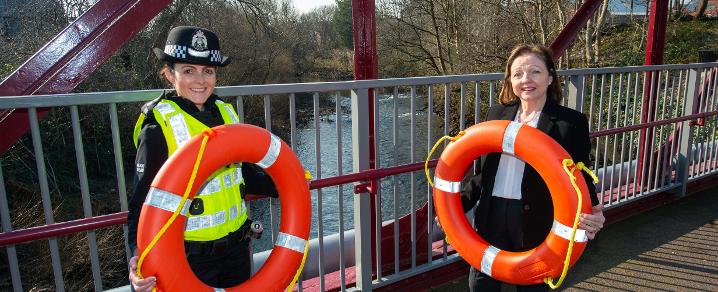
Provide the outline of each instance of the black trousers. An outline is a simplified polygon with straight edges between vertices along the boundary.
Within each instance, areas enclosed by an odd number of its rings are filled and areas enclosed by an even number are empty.
[[[524,249],[522,219],[523,205],[521,200],[506,199],[499,197],[492,197],[488,216],[486,216],[486,222],[479,221],[477,224],[478,233],[485,239],[494,246],[502,250],[506,250],[515,251]],[[483,273],[471,266],[469,277],[469,285],[470,291],[477,292],[496,292],[501,291],[502,282],[498,281]],[[539,284],[535,285],[517,285],[517,291],[525,292],[542,291],[548,291],[549,287],[545,284]]]
[[[187,259],[191,269],[198,278],[207,285],[217,288],[227,288],[235,286],[244,282],[250,278],[251,271],[249,247],[250,238],[243,238],[243,239],[230,242],[225,248],[220,251],[216,250],[212,252],[202,253],[191,253],[187,254]]]
[[[251,274],[249,243],[251,239],[245,234],[248,229],[248,223],[239,230],[219,240],[203,243],[191,242],[185,241],[186,258],[191,269],[197,277],[204,283],[215,288],[228,288],[241,284],[250,278]],[[135,291],[131,284],[131,291]]]

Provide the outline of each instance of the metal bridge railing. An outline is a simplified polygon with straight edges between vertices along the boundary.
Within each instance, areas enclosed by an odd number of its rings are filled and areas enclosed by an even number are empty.
[[[435,227],[431,191],[423,175],[423,162],[431,145],[440,137],[482,121],[488,107],[494,104],[500,90],[502,73],[317,83],[219,87],[217,94],[234,103],[242,120],[257,123],[285,138],[314,177],[311,184],[313,208],[311,248],[298,290],[361,290],[369,291],[461,260],[441,239],[441,230]],[[0,97],[0,109],[26,110],[30,113],[31,136],[15,145],[27,155],[24,160],[4,153],[0,167],[0,246],[5,246],[13,291],[30,289],[21,282],[32,271],[17,257],[17,248],[41,239],[48,241],[55,291],[80,289],[62,271],[68,265],[57,239],[84,232],[93,283],[83,288],[101,290],[124,284],[105,284],[107,279],[96,231],[111,226],[121,226],[125,236],[128,185],[126,168],[133,163],[121,154],[132,147],[128,142],[140,104],[161,94],[161,90],[7,97]],[[594,155],[593,169],[602,181],[597,186],[603,204],[609,209],[661,192],[670,191],[682,196],[687,183],[716,173],[718,150],[716,136],[716,63],[566,70],[558,73],[564,78],[565,105],[584,112],[589,118]],[[23,188],[36,197],[27,199],[41,202],[44,221],[20,230],[12,230],[20,215],[10,213],[7,186],[18,192],[17,178],[3,176],[3,168],[20,160],[35,176],[35,183]],[[251,201],[252,216],[268,223],[272,235],[254,243],[254,270],[260,268],[275,239],[278,222],[278,202],[271,200]],[[45,157],[47,149],[57,147],[56,143],[73,143],[77,180],[72,192],[63,191],[54,180],[59,167],[73,168],[69,165],[51,165],[52,157]],[[114,169],[113,186],[114,202],[98,201],[98,189],[109,187],[92,181],[98,174],[86,168],[94,162]],[[57,203],[65,197],[73,197],[82,209],[82,217],[55,224]],[[95,139],[87,144],[88,126],[108,122],[97,135],[108,135],[113,145],[105,145]],[[55,108],[54,124],[38,120],[34,114],[41,107]],[[73,141],[56,141],[53,134],[63,127],[72,128]],[[89,146],[111,153],[102,159],[85,157]],[[109,204],[117,211],[97,215],[98,206]],[[369,126],[374,125],[374,145],[369,144]],[[27,167],[27,157],[35,158],[35,168]],[[376,197],[376,209],[371,208],[371,196]],[[368,168],[373,157],[376,169]],[[130,253],[125,246],[124,263]],[[102,120],[89,120],[88,115]],[[356,273],[347,273],[353,266]]]

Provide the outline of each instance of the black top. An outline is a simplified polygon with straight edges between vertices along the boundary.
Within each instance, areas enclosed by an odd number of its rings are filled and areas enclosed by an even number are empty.
[[[225,124],[219,111],[214,102],[220,98],[212,94],[205,103],[204,110],[200,111],[190,100],[177,96],[173,91],[164,94],[160,98],[147,103],[142,109],[146,116],[141,131],[138,136],[134,185],[128,208],[128,243],[133,253],[136,248],[136,238],[139,215],[152,181],[157,173],[168,157],[168,147],[161,128],[151,111],[160,99],[166,99],[174,102],[184,111],[208,127],[213,127]],[[243,163],[242,171],[246,186],[242,191],[242,196],[247,193],[277,197],[277,191],[271,178],[258,166],[248,163]]]
[[[582,162],[587,166],[591,165],[590,160],[591,143],[589,137],[588,121],[584,114],[569,108],[558,105],[555,101],[548,99],[543,108],[538,122],[537,128],[558,142],[569,154],[575,163]],[[546,184],[534,168],[526,163],[521,183],[523,214],[522,222],[524,237],[524,246],[531,247],[536,246],[544,240],[552,225],[553,217],[553,207],[550,193]],[[476,173],[461,191],[462,203],[465,211],[469,211],[478,202],[478,207],[475,211],[474,227],[481,233],[483,226],[478,226],[478,222],[489,222],[485,220],[479,221],[479,216],[488,216],[495,178],[498,169],[501,153],[493,153],[481,156],[481,163],[477,166]],[[518,110],[518,103],[510,105],[496,105],[490,108],[486,120],[514,120]],[[591,177],[584,172],[584,176],[590,194],[591,204],[595,206],[599,203]]]

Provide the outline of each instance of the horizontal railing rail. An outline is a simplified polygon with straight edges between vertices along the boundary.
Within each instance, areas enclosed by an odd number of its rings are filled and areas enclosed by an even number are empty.
[[[11,245],[15,245],[32,241],[82,232],[124,224],[127,222],[127,211],[123,211],[107,215],[103,215],[69,221],[65,222],[50,224],[5,232],[0,235],[0,247]]]
[[[221,96],[270,95],[303,92],[326,92],[402,86],[416,86],[430,84],[437,84],[482,81],[498,81],[503,79],[503,73],[484,73],[480,74],[455,75],[399,78],[327,82],[256,85],[228,86],[216,87],[216,93]],[[154,97],[159,95],[164,91],[160,89],[147,90],[124,91],[110,92],[75,93],[48,95],[11,96],[0,96],[0,109],[40,107],[52,107],[78,105],[106,104],[110,102],[119,103],[149,101],[148,97]],[[560,76],[596,75],[603,74],[644,72],[662,70],[704,69],[718,66],[718,62],[710,63],[677,64],[661,65],[572,69],[560,70],[556,73]]]
[[[714,116],[718,115],[718,111],[711,111],[713,112],[698,113],[685,116],[657,121],[638,124],[630,126],[609,129],[597,131],[589,133],[589,138],[595,138],[637,130],[644,129],[665,125],[677,123],[685,121],[689,121],[696,120],[700,118],[705,118]]]

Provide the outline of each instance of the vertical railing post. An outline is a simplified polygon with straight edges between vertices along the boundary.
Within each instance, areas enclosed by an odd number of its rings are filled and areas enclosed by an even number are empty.
[[[83,214],[85,218],[92,218],[92,207],[90,199],[89,184],[87,173],[86,166],[80,121],[80,116],[78,106],[70,106],[71,118],[76,158],[80,183],[80,188],[82,200]],[[100,266],[97,242],[97,238],[95,230],[87,231],[87,236],[92,275],[93,275],[94,285],[95,291],[103,291],[102,286],[102,278],[100,272]]]
[[[679,148],[677,160],[676,175],[676,181],[680,184],[680,188],[674,190],[675,194],[680,197],[685,196],[689,174],[690,165],[692,157],[693,128],[690,126],[692,121],[688,120],[682,122],[680,125],[681,129],[678,142]],[[697,68],[689,69],[685,99],[684,111],[683,115],[690,115],[696,113],[697,107],[693,106],[697,100],[697,96],[700,90],[700,75],[701,69]]]
[[[127,200],[126,187],[122,154],[118,120],[117,107],[115,103],[111,103],[109,107],[112,140],[113,142],[113,150],[115,165],[120,206],[120,211],[128,211],[128,204]],[[129,231],[127,224],[123,224],[123,235],[126,254],[126,261],[129,262],[133,251],[130,251],[127,239]]]
[[[44,153],[42,145],[38,114],[36,108],[29,108],[28,110],[30,127],[33,146],[38,174],[39,185],[46,225],[55,223],[52,204],[50,196]],[[62,271],[60,252],[58,245],[57,237],[52,237],[48,239],[56,291],[65,292],[65,287]]]
[[[10,272],[11,279],[13,290],[15,292],[23,291],[22,286],[16,248],[15,245],[9,245],[5,247],[8,259],[8,268]],[[0,162],[0,223],[2,226],[1,232],[3,233],[12,231],[12,226],[10,217],[7,197],[2,170],[2,165]]]
[[[355,233],[356,287],[362,291],[372,291],[372,221],[371,194],[365,190],[359,193],[355,191],[354,202],[354,217]],[[369,126],[372,121],[369,118],[369,90],[365,88],[352,90],[351,96],[352,112],[352,138],[353,160],[353,171],[356,173],[366,170],[370,168],[370,159]]]
[[[574,75],[568,76],[569,80],[568,84],[568,96],[566,96],[568,103],[568,107],[569,107],[583,113],[583,107],[584,95],[585,91],[584,88],[586,76],[582,74],[583,75]]]

